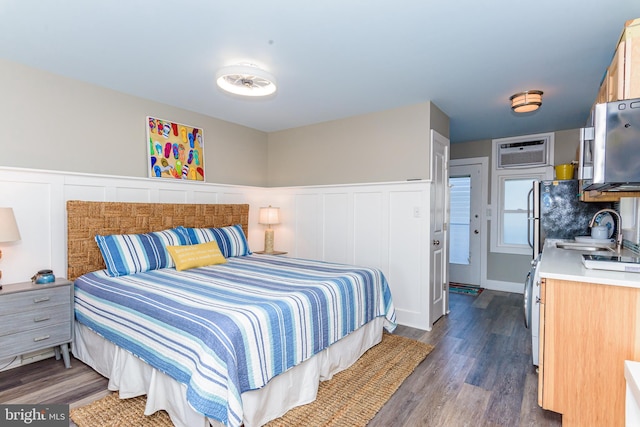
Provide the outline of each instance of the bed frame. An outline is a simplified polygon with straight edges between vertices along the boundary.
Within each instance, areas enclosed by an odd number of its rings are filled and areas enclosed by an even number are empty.
[[[180,226],[199,228],[208,227],[220,227],[238,224],[242,226],[244,232],[248,237],[249,204],[188,204],[99,202],[67,200],[67,278],[72,281],[86,273],[106,268],[105,264],[95,240],[95,235],[126,234],[133,234],[157,231]]]

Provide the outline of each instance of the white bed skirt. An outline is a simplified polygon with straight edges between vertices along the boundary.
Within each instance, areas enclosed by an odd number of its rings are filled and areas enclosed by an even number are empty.
[[[75,321],[75,334],[72,353],[75,357],[109,379],[108,390],[119,391],[120,398],[128,398],[147,394],[145,414],[150,415],[159,410],[165,409],[176,427],[213,426],[222,425],[216,420],[210,420],[194,410],[186,400],[186,386],[178,382]],[[361,328],[299,365],[275,377],[263,388],[246,392],[242,394],[245,427],[261,426],[271,420],[280,417],[290,409],[314,401],[316,397],[319,382],[330,379],[333,375],[349,367],[367,350],[381,341],[385,318],[378,317]]]

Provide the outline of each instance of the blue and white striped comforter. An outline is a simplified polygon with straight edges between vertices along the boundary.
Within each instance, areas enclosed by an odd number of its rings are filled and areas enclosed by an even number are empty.
[[[112,278],[100,271],[84,275],[75,281],[75,313],[78,320],[99,334],[187,386],[187,399],[194,409],[229,426],[242,425],[243,412],[240,394],[245,391],[261,388],[273,377],[302,362],[378,316],[385,316],[388,330],[395,328],[395,313],[389,288],[383,273],[375,269],[282,257],[252,255],[232,258],[225,264],[182,271],[165,269]]]

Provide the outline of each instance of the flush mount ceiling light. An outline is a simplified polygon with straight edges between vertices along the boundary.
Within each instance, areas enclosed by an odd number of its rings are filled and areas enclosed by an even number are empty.
[[[540,107],[542,103],[542,98],[543,92],[538,90],[530,90],[525,92],[517,93],[510,97],[511,105],[512,110],[517,113],[524,113],[534,111]]]
[[[216,74],[216,81],[218,86],[222,89],[230,93],[243,96],[258,97],[271,95],[276,92],[276,81],[274,76],[255,65],[251,64],[240,64],[223,67]]]

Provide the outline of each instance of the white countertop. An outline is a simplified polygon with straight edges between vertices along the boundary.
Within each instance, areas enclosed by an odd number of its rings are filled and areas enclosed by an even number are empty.
[[[640,362],[626,360],[624,363],[624,372],[627,388],[627,400],[626,405],[627,425],[639,425],[636,423],[632,423],[628,415],[636,415],[638,414],[637,410],[640,404]],[[635,411],[630,411],[631,407],[635,408]]]
[[[623,272],[589,269],[585,268],[582,262],[582,254],[589,254],[590,252],[584,252],[576,250],[560,249],[555,246],[557,240],[553,240],[547,239],[543,250],[542,261],[539,268],[540,277],[564,280],[640,288],[640,273]],[[624,248],[620,255],[625,256],[639,256]],[[611,255],[618,255],[612,252]]]

